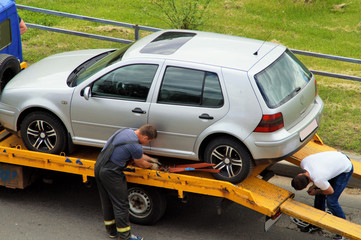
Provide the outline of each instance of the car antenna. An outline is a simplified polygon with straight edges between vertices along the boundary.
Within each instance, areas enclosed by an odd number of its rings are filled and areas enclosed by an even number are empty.
[[[266,39],[265,39],[261,45],[257,50],[257,51],[252,54],[256,56],[257,56],[259,51],[267,40],[268,40],[271,35],[271,32]]]

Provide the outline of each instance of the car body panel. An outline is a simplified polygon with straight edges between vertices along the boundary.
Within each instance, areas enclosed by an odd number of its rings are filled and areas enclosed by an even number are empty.
[[[111,50],[109,49],[94,49],[90,50],[82,50],[70,52],[56,54],[43,59],[38,62],[31,65],[26,69],[22,71],[4,87],[9,90],[13,88],[19,89],[20,88],[32,88],[36,87],[38,89],[67,88],[67,84],[66,79],[75,68],[82,63],[90,58],[95,56],[99,54]]]
[[[157,155],[173,155],[173,157],[196,158],[196,154],[195,143],[199,137],[199,136],[205,129],[214,124],[221,119],[227,114],[229,107],[229,103],[227,98],[221,107],[214,108],[210,107],[195,106],[179,105],[173,104],[157,103],[158,91],[162,83],[160,80],[156,87],[157,91],[155,91],[150,109],[150,113],[148,122],[156,127],[158,131],[158,138],[151,143],[152,152]],[[217,73],[221,86],[224,86],[221,69],[217,67],[193,63],[167,60],[164,65],[161,72],[164,74],[165,69],[169,66]],[[207,114],[213,119],[202,119],[199,117],[203,114]],[[225,88],[223,87],[222,91],[224,92]]]
[[[13,78],[3,91],[0,104],[0,122],[7,128],[14,131],[19,131],[19,123],[22,119],[22,114],[33,109],[43,109],[56,115],[64,124],[74,143],[78,144],[102,147],[106,141],[117,129],[125,127],[137,128],[146,123],[154,124],[159,132],[159,137],[144,149],[149,154],[198,160],[202,158],[203,143],[208,141],[213,136],[230,136],[246,147],[255,161],[264,160],[278,160],[296,151],[311,139],[319,125],[324,102],[316,94],[316,84],[314,76],[295,94],[287,101],[275,107],[268,107],[256,82],[255,75],[272,65],[288,50],[285,46],[262,41],[226,35],[184,30],[165,30],[146,36],[129,47],[120,60],[105,67],[75,86],[67,83],[68,75],[84,61],[109,50],[105,49],[78,51],[54,55],[38,62]],[[204,80],[209,75],[216,76],[223,98],[222,104],[209,107],[203,104],[202,95],[200,105],[166,103],[159,101],[160,93],[168,68],[179,68],[204,72]],[[95,95],[96,83],[109,73],[138,64],[158,65],[148,89],[149,93],[143,100],[102,96]],[[161,48],[164,41],[154,42],[157,37],[167,32],[192,33],[194,37],[182,43],[178,50],[165,54],[142,53],[142,49],[151,42]],[[254,131],[260,122],[263,115],[282,113],[284,121],[284,127],[274,132],[263,133]],[[201,119],[202,114],[207,114],[214,119]],[[186,80],[180,79],[179,85],[185,88]],[[144,112],[132,112],[139,108]]]
[[[20,115],[30,109],[36,108],[37,109],[45,109],[52,112],[59,118],[63,121],[67,128],[71,129],[71,127],[68,123],[69,116],[69,105],[73,89],[60,89],[60,88],[51,90],[43,91],[40,93],[32,91],[28,88],[22,88],[18,89],[13,89],[8,91],[8,93],[16,94],[17,98],[6,98],[3,100],[8,100],[6,104],[0,101],[0,109],[7,109],[3,106],[12,106],[17,105],[17,108],[12,108],[13,112],[11,121],[5,121],[7,115],[0,110],[0,118],[4,127],[17,131],[19,130],[17,125]]]
[[[160,69],[164,61],[157,59],[139,59],[137,60],[123,61],[108,68],[91,77],[80,85],[75,89],[71,104],[71,123],[74,135],[73,142],[79,144],[97,146],[99,147],[103,146],[108,138],[116,131],[121,128],[129,127],[134,129],[147,123],[149,111],[151,94],[157,81]],[[114,98],[101,97],[91,96],[87,101],[82,94],[83,89],[90,85],[100,77],[106,73],[113,71],[122,67],[131,65],[137,63],[159,65],[146,101],[142,101]],[[142,109],[145,113],[135,113],[131,111],[137,108]]]
[[[257,62],[269,53],[273,49],[281,45],[279,45],[274,43],[240,37],[214,33],[201,32],[197,31],[187,30],[187,32],[195,33],[199,35],[183,45],[181,51],[177,51],[173,54],[164,56],[165,55],[160,55],[140,53],[143,47],[153,40],[155,38],[166,31],[160,31],[145,37],[134,43],[132,47],[128,50],[124,56],[124,59],[127,59],[141,57],[157,57],[186,62],[190,61],[196,63],[203,63],[209,65],[231,68],[247,71]],[[257,55],[253,54],[257,51]]]

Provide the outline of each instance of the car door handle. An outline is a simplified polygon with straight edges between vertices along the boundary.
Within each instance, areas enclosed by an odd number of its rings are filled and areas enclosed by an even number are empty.
[[[140,108],[136,107],[138,108],[134,108],[132,111],[133,113],[137,113],[144,114],[147,112],[145,111],[144,111]]]
[[[215,118],[206,113],[204,113],[199,116],[200,119],[205,119],[212,120]]]

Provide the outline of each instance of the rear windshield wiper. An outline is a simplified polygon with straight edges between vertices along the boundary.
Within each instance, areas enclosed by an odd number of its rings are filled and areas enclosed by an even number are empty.
[[[297,87],[287,96],[291,96],[292,97],[296,95],[302,88],[301,87]]]

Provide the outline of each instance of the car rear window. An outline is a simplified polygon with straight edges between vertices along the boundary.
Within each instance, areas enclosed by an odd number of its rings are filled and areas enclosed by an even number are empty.
[[[299,92],[310,80],[312,76],[312,73],[295,57],[291,51],[286,50],[275,62],[255,76],[256,82],[259,89],[268,107],[275,108],[283,104],[289,100]]]

